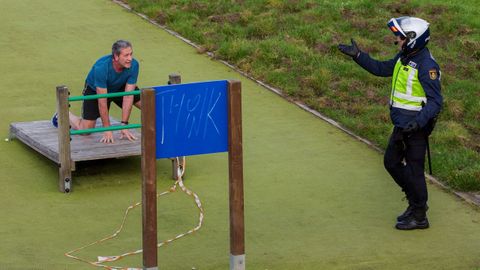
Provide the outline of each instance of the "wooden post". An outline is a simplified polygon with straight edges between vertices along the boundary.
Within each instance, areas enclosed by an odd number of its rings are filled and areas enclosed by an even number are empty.
[[[241,81],[228,81],[228,88],[228,145],[229,151],[228,155],[229,159],[229,193],[230,215],[230,270],[245,270],[245,255],[244,232],[244,204],[243,181],[243,161],[242,138],[242,125],[241,102]]]
[[[60,192],[70,193],[71,189],[72,176],[71,169],[71,162],[70,139],[69,105],[68,99],[69,93],[67,86],[57,86],[56,90],[57,102],[58,124],[58,136],[59,158],[58,156],[59,164],[59,178],[58,187]]]
[[[184,166],[185,157],[179,157],[177,158],[172,158],[172,178],[175,180],[177,180],[179,176],[179,170],[180,166],[183,170]],[[168,84],[180,84],[181,82],[181,76],[177,74],[170,74]]]
[[[141,137],[141,141],[142,155],[141,159],[142,175],[142,224],[143,246],[143,267],[147,270],[158,270],[157,251],[157,213],[156,190],[156,134],[155,91],[152,89],[143,89],[141,93],[142,106],[141,113],[142,130]]]

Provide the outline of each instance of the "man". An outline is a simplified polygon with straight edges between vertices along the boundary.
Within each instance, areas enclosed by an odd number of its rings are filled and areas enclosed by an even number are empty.
[[[118,40],[112,46],[112,54],[104,56],[97,60],[88,74],[86,80],[83,95],[90,95],[111,93],[124,91],[127,92],[137,89],[136,85],[139,71],[139,62],[132,57],[133,53],[132,46],[130,42],[123,40]],[[140,109],[141,106],[140,95],[130,96],[114,98],[103,98],[91,100],[84,100],[82,107],[82,118],[78,117],[70,112],[69,117],[71,128],[79,130],[94,128],[97,120],[100,116],[104,128],[110,126],[109,111],[110,103],[113,102],[122,108],[122,124],[127,126],[133,104]],[[101,140],[104,143],[114,143],[114,140],[112,131],[105,131]],[[136,138],[127,128],[121,131],[120,139],[136,140]],[[52,123],[57,127],[57,114],[55,113],[52,119]]]
[[[405,212],[397,217],[396,228],[400,230],[425,229],[430,226],[426,215],[428,195],[424,172],[425,153],[428,143],[428,137],[432,131],[437,117],[441,109],[443,101],[440,82],[440,69],[426,46],[430,38],[429,23],[422,19],[413,17],[391,18],[387,25],[396,37],[395,44],[399,45],[400,51],[393,59],[386,61],[378,61],[361,51],[352,38],[351,45],[340,44],[339,49],[342,53],[351,56],[356,63],[374,75],[385,77],[393,76],[392,87],[390,98],[390,116],[394,126],[384,157],[384,165],[386,169],[405,194],[408,201],[408,206]]]

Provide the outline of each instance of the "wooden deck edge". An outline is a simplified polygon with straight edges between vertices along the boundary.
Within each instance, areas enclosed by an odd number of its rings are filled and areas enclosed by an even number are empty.
[[[10,135],[19,140],[40,154],[47,157],[49,159],[59,165],[58,155],[59,154],[47,149],[42,149],[31,137],[15,126],[16,123],[11,123],[10,126]]]

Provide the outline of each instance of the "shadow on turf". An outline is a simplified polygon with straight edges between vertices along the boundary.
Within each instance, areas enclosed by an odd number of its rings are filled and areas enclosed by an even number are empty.
[[[72,172],[73,184],[73,190],[80,188],[95,188],[114,185],[116,186],[123,185],[139,185],[141,178],[141,156],[105,159],[76,162],[76,170]],[[36,163],[36,167],[44,169],[44,175],[39,175],[38,179],[45,178],[46,184],[48,185],[47,189],[57,190],[58,181],[58,165],[33,149],[17,140],[14,140],[15,144],[21,148],[20,152],[30,157],[30,162]],[[164,179],[171,179],[171,161],[165,160],[157,160],[157,169],[159,180]]]

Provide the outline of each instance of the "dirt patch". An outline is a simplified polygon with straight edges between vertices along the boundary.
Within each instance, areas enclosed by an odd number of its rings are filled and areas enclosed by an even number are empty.
[[[427,14],[432,15],[441,15],[447,12],[450,9],[447,6],[443,5],[431,5],[429,11],[427,11]]]
[[[365,110],[363,105],[354,101],[349,101],[346,110],[349,114],[355,115],[353,116],[362,114]]]
[[[392,45],[390,44],[394,44],[394,43],[396,39],[396,38],[393,34],[389,34],[389,35],[384,36],[383,40],[385,44]]]
[[[224,23],[236,23],[240,21],[241,19],[241,15],[238,13],[229,13],[231,14],[215,15],[209,16],[207,19],[212,22],[223,24]]]
[[[330,50],[330,46],[326,44],[322,43],[317,43],[313,48],[314,51],[321,54],[325,54],[329,52]]]
[[[161,11],[160,10],[154,18],[155,21],[161,25],[165,25],[167,23],[168,19],[168,15],[165,13]]]
[[[308,2],[310,3],[306,3],[306,8],[309,9],[313,9],[319,6],[319,4],[314,2]]]
[[[463,104],[458,101],[454,100],[448,100],[446,106],[447,104],[446,108],[447,108],[449,113],[456,119],[462,119],[464,115],[464,108]]]
[[[364,86],[362,82],[356,79],[352,80],[349,84],[349,89],[354,91],[365,88],[362,86]]]
[[[334,102],[330,99],[327,97],[320,97],[316,99],[318,100],[317,101],[318,107],[323,108],[330,108],[334,107],[335,102]]]
[[[368,18],[358,15],[360,16],[352,16],[354,17],[348,19],[349,22],[352,28],[358,29],[360,31],[377,32],[378,30],[377,26],[373,24],[371,24],[371,22]]]
[[[352,28],[359,29],[357,30],[363,31],[367,31],[374,32],[378,31],[377,27],[375,25],[371,24],[371,21],[366,17],[352,10],[348,9],[342,9],[340,12],[343,18],[349,22]]]
[[[282,6],[282,10],[286,11],[295,12],[299,12],[303,9],[300,4],[300,0],[288,0],[288,2]]]
[[[467,56],[468,58],[472,58],[478,60],[480,60],[480,42],[473,41],[469,40],[464,40],[463,42],[462,40],[462,45],[464,48],[463,52],[467,52]]]
[[[194,1],[190,3],[181,8],[183,9],[181,10],[190,11],[195,11],[197,12],[202,11],[206,11],[204,10],[208,9],[208,4],[203,3],[196,1]]]
[[[197,53],[199,54],[203,54],[207,52],[208,51],[207,48],[206,48],[202,46],[198,46],[196,49]]]
[[[342,9],[340,12],[343,18],[345,19],[349,19],[353,18],[356,14],[353,10],[349,9]]]
[[[442,5],[430,5],[425,11],[426,14],[428,14],[428,16],[431,21],[435,21],[449,11],[449,7]]]
[[[412,5],[409,0],[402,0],[396,2],[390,3],[385,5],[385,9],[390,12],[396,16],[403,16],[408,15],[413,16],[417,14],[420,10]]]
[[[475,130],[471,127],[467,127],[468,130],[470,134],[470,136],[467,141],[466,139],[464,142],[464,145],[469,148],[474,150],[478,153],[480,153],[480,133]],[[478,172],[479,173],[480,175],[480,172]]]
[[[321,17],[318,16],[313,14],[304,14],[306,15],[302,16],[302,20],[306,23],[317,23],[315,22],[321,21]]]
[[[446,61],[442,66],[441,68],[445,74],[454,74],[456,71],[457,69],[457,65],[453,62],[455,61]]]
[[[380,113],[376,114],[373,118],[383,123],[389,123],[391,119],[390,120],[390,116],[387,109],[386,110]]]

